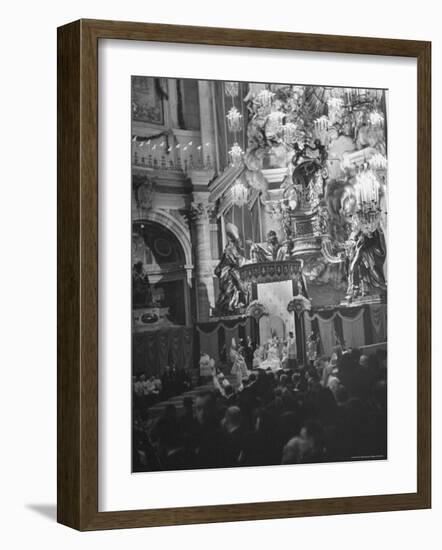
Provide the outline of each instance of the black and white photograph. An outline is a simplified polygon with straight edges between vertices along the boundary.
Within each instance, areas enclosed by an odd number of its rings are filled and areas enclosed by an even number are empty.
[[[145,472],[373,460],[387,460],[387,362],[388,190],[387,163],[388,89],[334,87],[292,83],[228,82],[132,75],[131,87],[131,161],[132,225],[131,248],[132,294],[132,472]]]

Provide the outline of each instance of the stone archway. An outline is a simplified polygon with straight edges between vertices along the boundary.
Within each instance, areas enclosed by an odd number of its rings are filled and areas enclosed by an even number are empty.
[[[185,267],[187,271],[193,268],[192,254],[192,250],[189,231],[185,224],[169,213],[160,209],[155,210],[146,211],[140,216],[134,216],[133,222],[155,222],[169,230],[176,238],[182,247],[185,257]]]
[[[159,322],[154,322],[148,327],[142,327],[151,330],[164,327],[164,322],[177,326],[188,326],[191,322],[191,312],[188,275],[189,271],[185,250],[182,244],[184,238],[178,239],[177,235],[168,227],[161,223],[144,218],[132,221],[132,264],[141,263],[149,279],[153,303],[159,307],[160,317]],[[147,308],[147,304],[138,303],[134,307],[140,315],[144,312],[140,310]]]

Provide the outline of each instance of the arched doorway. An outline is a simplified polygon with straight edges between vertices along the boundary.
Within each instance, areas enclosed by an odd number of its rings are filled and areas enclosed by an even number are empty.
[[[132,336],[132,352],[133,374],[140,374],[161,376],[166,366],[170,366],[189,371],[193,368],[193,329],[191,322],[188,269],[186,254],[180,241],[172,231],[157,221],[147,220],[136,220],[132,226],[132,299],[133,313]]]
[[[180,326],[189,325],[191,317],[190,313],[189,292],[187,281],[186,260],[183,248],[175,235],[167,228],[157,222],[149,220],[138,220],[133,223],[132,232],[132,265],[142,264],[144,271],[147,275],[150,286],[150,293],[151,303],[142,304],[142,298],[133,294],[133,310],[149,308],[154,305],[161,310],[160,326],[171,325]],[[155,323],[146,323],[150,329],[159,328]]]

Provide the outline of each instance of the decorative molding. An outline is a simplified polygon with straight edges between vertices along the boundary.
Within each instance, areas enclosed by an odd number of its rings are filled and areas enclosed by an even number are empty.
[[[301,277],[303,264],[303,260],[294,259],[285,261],[252,263],[243,265],[239,269],[241,280],[245,282],[259,284],[272,282],[276,282],[295,279],[296,280]]]

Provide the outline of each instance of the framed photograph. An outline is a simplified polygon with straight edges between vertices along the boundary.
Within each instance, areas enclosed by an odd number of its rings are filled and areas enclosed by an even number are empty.
[[[431,50],[430,42],[89,20],[80,20],[58,28],[58,522],[80,530],[91,530],[427,508],[431,506],[430,394],[431,296],[430,266]]]

